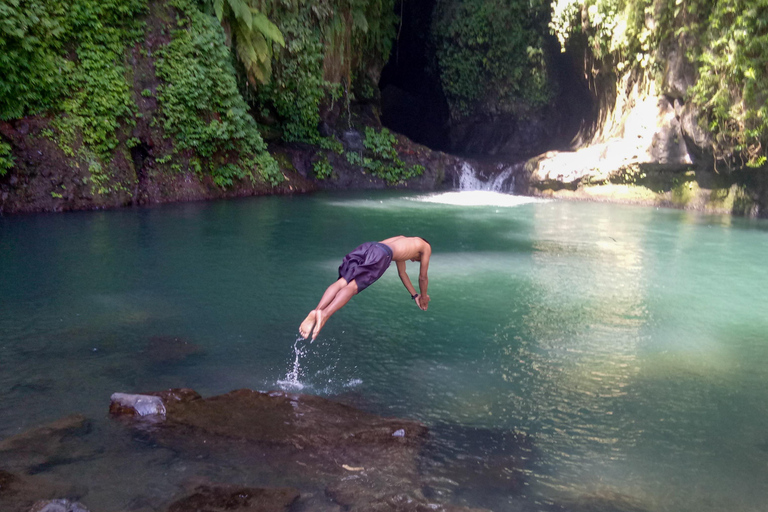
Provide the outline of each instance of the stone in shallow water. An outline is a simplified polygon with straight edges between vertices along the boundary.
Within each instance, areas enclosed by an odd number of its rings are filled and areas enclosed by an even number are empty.
[[[162,399],[156,396],[149,395],[118,393],[113,393],[111,397],[110,410],[110,414],[117,416],[123,415],[144,417],[147,416],[165,416],[166,409]]]
[[[422,483],[417,461],[427,433],[426,426],[414,421],[381,417],[321,397],[277,392],[264,393],[243,389],[218,396],[202,399],[192,392],[168,391],[165,396],[179,398],[165,403],[166,419],[148,431],[159,444],[178,452],[223,460],[232,465],[236,457],[247,461],[251,467],[262,469],[267,465],[279,481],[289,479],[299,487],[325,489],[326,495],[347,510],[366,511],[370,510],[415,512],[432,510],[443,511],[456,511],[468,509],[430,502],[421,492]]]
[[[198,345],[182,338],[173,336],[154,336],[149,339],[141,354],[144,359],[157,364],[171,364],[183,361],[190,357],[204,354],[204,350]]]
[[[64,499],[57,499],[55,500],[41,501],[34,504],[28,512],[89,512],[85,506],[78,502],[74,502]]]
[[[230,486],[201,486],[196,488],[193,494],[175,502],[170,505],[166,512],[189,512],[194,511],[217,512],[286,512],[299,496],[299,492],[291,488],[254,488]]]
[[[30,508],[42,500],[49,500],[57,496],[70,495],[71,490],[42,478],[34,476],[19,475],[0,469],[0,512],[30,512]]]
[[[62,463],[89,457],[93,454],[91,449],[78,442],[78,437],[88,432],[90,424],[84,416],[77,414],[62,418],[48,425],[32,429],[15,436],[0,441],[0,463],[4,469],[26,473],[38,468],[51,466],[56,463]]]

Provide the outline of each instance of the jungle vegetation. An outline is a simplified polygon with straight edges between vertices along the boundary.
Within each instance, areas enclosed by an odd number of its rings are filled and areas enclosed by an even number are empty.
[[[283,179],[277,164],[268,151],[265,140],[314,144],[322,151],[339,151],[339,140],[321,136],[318,127],[325,112],[338,109],[349,124],[349,103],[376,100],[378,74],[387,60],[398,30],[398,2],[404,0],[5,0],[0,3],[0,122],[41,114],[52,119],[47,134],[72,158],[89,167],[95,193],[107,193],[126,186],[110,178],[109,163],[116,151],[124,151],[137,142],[127,135],[140,117],[137,102],[143,94],[157,97],[156,127],[173,143],[172,153],[158,157],[168,162],[168,172],[192,170],[225,188],[237,179],[257,180],[274,185]],[[696,104],[703,127],[711,133],[716,158],[738,165],[765,166],[768,132],[768,0],[437,0],[428,32],[435,67],[454,120],[480,112],[525,116],[551,101],[555,93],[547,57],[547,41],[556,36],[564,50],[585,52],[596,65],[588,70],[619,77],[629,72],[662,81],[664,46],[675,42],[699,72],[685,99]],[[367,132],[366,141],[378,141],[366,168],[379,170],[391,184],[415,174],[391,154],[390,134]],[[135,89],[132,51],[153,59],[158,84],[157,91]],[[161,16],[166,44],[150,56],[145,45],[149,16]],[[0,136],[0,176],[14,167],[11,144]],[[328,177],[332,172],[321,158],[316,174]]]

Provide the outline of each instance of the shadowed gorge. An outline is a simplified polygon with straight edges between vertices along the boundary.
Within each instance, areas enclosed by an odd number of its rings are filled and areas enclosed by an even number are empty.
[[[396,4],[395,9],[401,19],[388,63],[383,69],[380,81],[382,122],[385,126],[433,149],[458,154],[519,160],[554,149],[569,149],[580,130],[596,123],[599,114],[593,106],[593,96],[571,53],[561,52],[556,39],[549,35],[546,24],[540,24],[542,46],[541,51],[548,79],[538,86],[552,90],[551,96],[537,106],[527,105],[526,91],[517,92],[519,106],[503,105],[503,90],[508,87],[503,80],[486,89],[480,89],[480,96],[462,112],[452,112],[442,87],[443,74],[453,72],[441,62],[437,47],[442,44],[440,28],[434,20],[444,15],[434,12],[455,10],[457,2],[439,1],[416,2],[402,1]],[[489,69],[488,59],[494,58],[512,64],[521,60],[515,53],[526,50],[510,46],[500,48],[494,56],[484,60]],[[492,79],[478,74],[474,79],[480,82]],[[522,73],[529,73],[524,63],[518,63]],[[491,21],[482,17],[480,23]],[[455,44],[466,44],[458,39]],[[477,16],[493,16],[486,13]]]

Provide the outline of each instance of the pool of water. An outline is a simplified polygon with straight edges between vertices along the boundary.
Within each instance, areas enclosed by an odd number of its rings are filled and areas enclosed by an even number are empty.
[[[758,511],[768,499],[768,313],[768,223],[671,210],[602,204],[547,201],[489,193],[408,194],[372,193],[260,198],[99,212],[0,217],[0,440],[75,412],[90,418],[92,454],[40,469],[40,474],[75,479],[85,504],[99,511],[160,510],[184,480],[201,474],[220,481],[268,481],[272,476],[250,474],[235,463],[189,459],[131,435],[106,417],[111,393],[190,387],[207,396],[241,388],[264,390],[283,388],[336,398],[378,414],[421,420],[434,432],[420,462],[429,494],[456,503],[502,511],[537,510]],[[298,325],[333,280],[342,257],[361,242],[397,235],[419,235],[432,242],[428,312],[418,310],[393,269],[336,314],[314,344],[298,339]],[[418,275],[418,263],[408,263],[412,278]]]

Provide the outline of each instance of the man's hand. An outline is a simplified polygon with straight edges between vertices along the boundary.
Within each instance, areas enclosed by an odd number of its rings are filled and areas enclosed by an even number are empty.
[[[423,296],[420,294],[416,294],[415,301],[418,307],[422,310],[426,311],[428,308],[428,304],[430,300],[431,300],[429,295]]]

